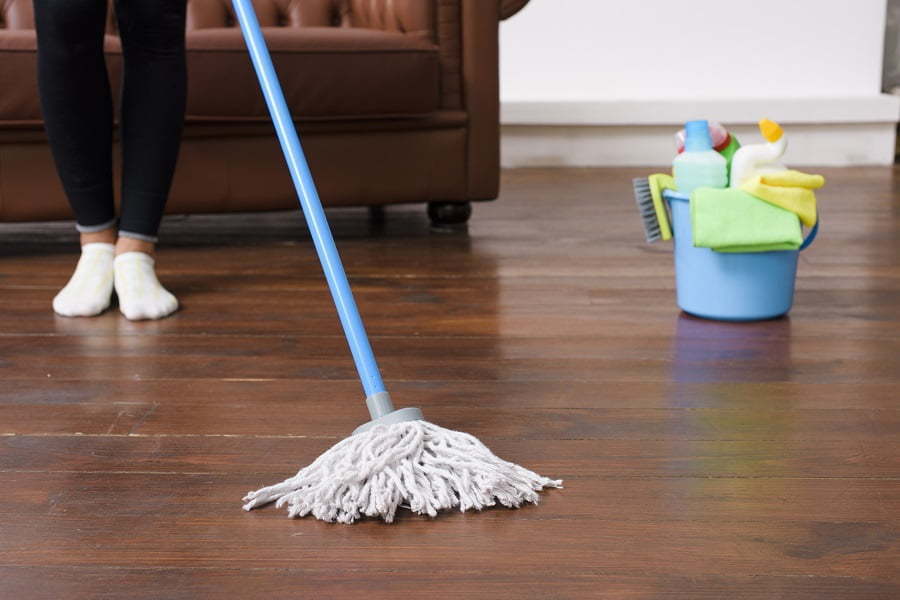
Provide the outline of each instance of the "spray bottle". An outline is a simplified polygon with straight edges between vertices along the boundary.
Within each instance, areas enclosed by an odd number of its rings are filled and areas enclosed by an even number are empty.
[[[724,188],[728,185],[727,162],[725,158],[713,149],[708,120],[699,120],[686,123],[685,151],[677,156],[673,163],[673,170],[677,191],[689,196],[696,188],[705,187]]]

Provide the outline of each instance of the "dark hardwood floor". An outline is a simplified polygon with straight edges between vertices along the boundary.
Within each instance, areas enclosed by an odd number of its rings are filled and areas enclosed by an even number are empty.
[[[380,226],[363,209],[332,212],[334,229],[385,377],[399,405],[419,405],[432,422],[478,435],[501,456],[563,480],[567,488],[544,493],[541,506],[424,518],[404,514],[394,526],[372,521],[346,526],[287,519],[283,510],[241,511],[244,492],[288,477],[366,419],[359,385],[300,213],[174,218],[165,223],[160,276],[183,303],[183,311],[161,322],[130,323],[113,310],[93,320],[54,317],[49,303],[72,269],[75,238],[69,224],[0,224],[0,599],[425,598],[898,599],[900,589],[900,169],[824,169],[830,183],[820,195],[823,219],[821,238],[802,256],[795,307],[789,319],[751,324],[710,323],[680,314],[675,306],[671,246],[644,244],[629,181],[650,169],[526,170],[505,173],[501,200],[477,206],[468,233],[429,232],[424,207],[394,207]]]

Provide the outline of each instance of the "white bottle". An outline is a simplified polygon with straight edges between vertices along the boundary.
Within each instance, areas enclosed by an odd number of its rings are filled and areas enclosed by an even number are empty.
[[[739,187],[748,180],[760,174],[788,169],[779,160],[786,151],[787,141],[782,128],[776,122],[763,118],[759,123],[760,132],[768,143],[742,146],[733,156],[731,168],[731,187]]]
[[[677,156],[673,162],[673,171],[677,191],[688,196],[696,189],[700,187],[727,188],[727,160],[713,149],[708,122],[704,120],[688,122],[685,127],[686,134],[685,151]]]

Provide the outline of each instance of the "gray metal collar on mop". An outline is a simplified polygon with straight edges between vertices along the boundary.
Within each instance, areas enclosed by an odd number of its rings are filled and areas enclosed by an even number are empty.
[[[376,425],[341,441],[323,454],[315,461],[284,482],[249,493],[245,498],[245,511],[275,501],[277,507],[287,506],[290,517],[313,516],[324,521],[350,524],[363,517],[373,517],[392,522],[399,507],[408,507],[412,512],[435,517],[439,511],[456,508],[461,511],[478,510],[498,505],[516,509],[524,503],[538,503],[538,491],[547,487],[562,487],[562,480],[552,480],[494,455],[485,445],[472,435],[443,428],[423,420],[414,420],[385,425]]]
[[[445,429],[425,421],[419,408],[395,409],[386,390],[349,284],[261,30],[251,0],[233,0],[233,5],[279,139],[305,217],[367,398],[366,402],[372,420],[286,481],[248,494],[244,508],[248,510],[275,500],[278,507],[287,505],[292,518],[311,514],[324,521],[350,523],[364,516],[393,521],[398,508],[405,505],[414,512],[434,516],[441,510],[457,507],[463,511],[501,505],[512,507],[538,500],[537,492],[546,487],[561,487],[561,481],[548,479],[494,455],[489,449],[471,435]]]

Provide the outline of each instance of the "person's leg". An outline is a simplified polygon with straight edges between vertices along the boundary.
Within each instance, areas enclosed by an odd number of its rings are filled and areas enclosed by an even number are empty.
[[[122,190],[122,211],[116,250],[115,285],[121,310],[130,319],[162,318],[175,311],[178,305],[176,298],[161,286],[155,274],[153,254],[159,227],[175,169],[184,120],[187,88],[185,49],[186,0],[116,0],[116,11],[123,48],[124,64],[120,133],[123,157]]]
[[[49,143],[62,184],[76,217],[77,229],[81,232],[82,256],[70,280],[53,301],[54,311],[65,316],[92,316],[100,313],[109,305],[112,288],[112,246],[116,239],[112,176],[112,99],[103,52],[103,39],[106,20],[106,0],[33,0],[38,46],[38,76],[39,96]]]

